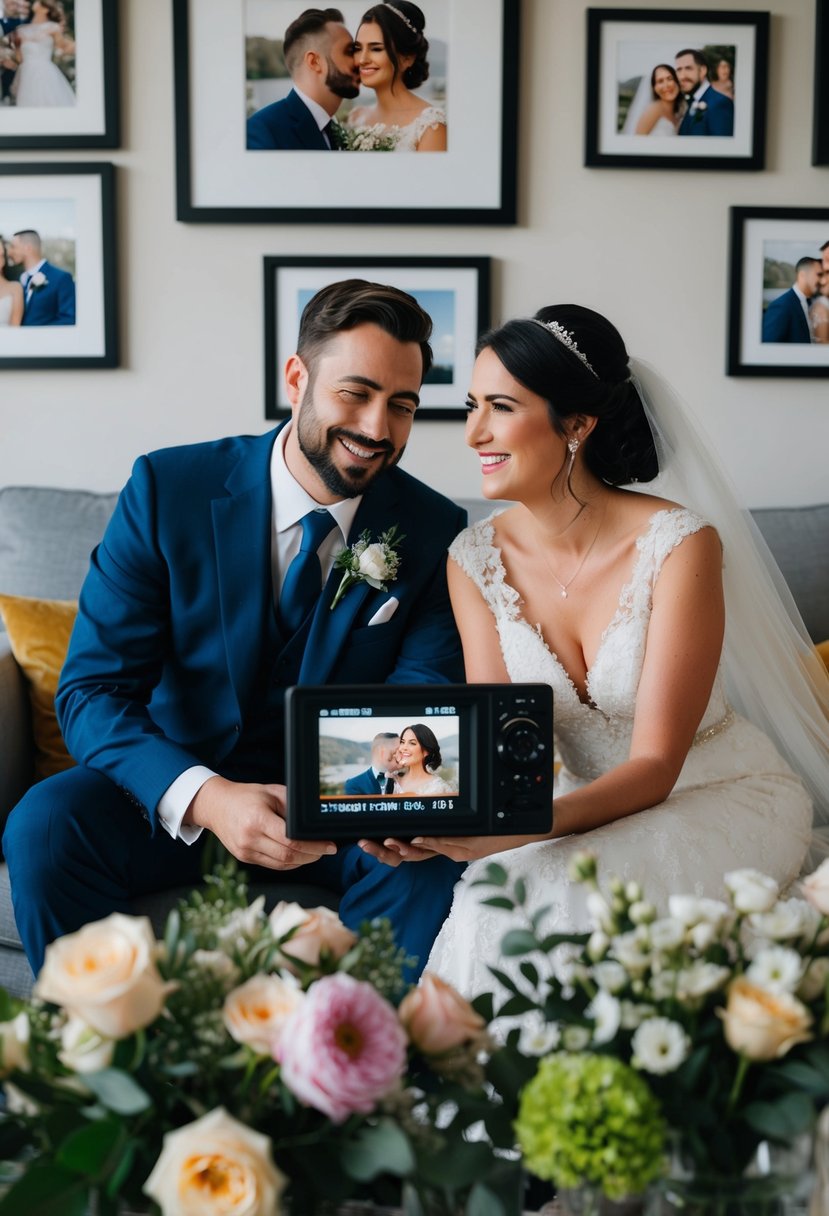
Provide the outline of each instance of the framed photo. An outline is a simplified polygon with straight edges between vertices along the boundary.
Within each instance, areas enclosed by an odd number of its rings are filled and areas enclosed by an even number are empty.
[[[118,76],[118,5],[111,0],[39,0],[0,0],[0,149],[115,148],[119,143]]]
[[[283,53],[286,32],[307,7],[296,0],[173,0],[174,21],[177,170],[177,219],[188,222],[515,224],[519,0],[421,0],[426,25],[421,32],[398,6],[381,6],[389,31],[359,27],[366,0],[343,0],[338,5],[346,27],[333,23],[301,40],[289,37],[290,76]],[[397,47],[398,68],[392,69],[358,61],[380,37],[403,46],[414,36],[419,52],[400,77],[400,63],[410,61]],[[404,105],[399,124],[376,123],[372,112],[392,82],[396,105]],[[310,48],[322,67],[306,82],[303,48]],[[313,110],[295,90],[314,89]],[[334,111],[333,127],[325,120]]]
[[[829,165],[829,0],[816,0],[815,73],[814,115],[813,126],[813,147],[812,164],[818,166]]]
[[[61,163],[49,164],[28,163],[14,164],[0,163],[0,368],[92,368],[117,366],[117,308],[115,274],[114,167],[106,163]]]
[[[431,342],[435,361],[421,388],[418,415],[434,420],[463,420],[466,416],[464,404],[473,365],[476,339],[490,325],[490,259],[485,257],[287,257],[271,256],[264,258],[266,418],[286,418],[290,413],[282,376],[285,363],[296,350],[300,314],[310,298],[325,285],[347,278],[362,278],[395,286],[413,295],[432,318],[434,326]]]
[[[829,376],[829,208],[731,208],[729,312],[727,371],[728,375],[807,377]]]
[[[586,104],[586,165],[594,167],[753,170],[764,168],[769,24],[769,13],[712,10],[588,9],[587,95]]]

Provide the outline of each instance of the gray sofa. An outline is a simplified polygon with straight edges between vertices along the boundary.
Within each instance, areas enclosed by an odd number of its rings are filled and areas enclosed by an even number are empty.
[[[0,487],[0,593],[50,599],[77,599],[92,547],[99,541],[115,504],[117,495],[38,487]],[[757,510],[753,515],[783,571],[814,641],[829,640],[829,504],[811,507]],[[23,678],[9,650],[8,641],[0,631],[0,830],[9,812],[31,782],[33,757],[28,700]],[[0,984],[15,994],[27,994],[33,980],[14,925],[6,867],[0,867]],[[262,888],[270,904],[283,897],[309,905],[334,903],[330,893],[309,884],[288,883]],[[182,892],[175,891],[136,901],[136,911],[149,915],[158,931]],[[492,504],[477,500],[462,501],[473,520],[492,510]]]

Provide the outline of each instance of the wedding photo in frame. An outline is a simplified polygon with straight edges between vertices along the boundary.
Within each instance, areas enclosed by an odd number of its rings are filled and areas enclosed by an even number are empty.
[[[516,216],[517,92],[520,0],[424,0],[427,77],[410,84],[416,100],[440,111],[440,151],[423,138],[420,152],[411,147],[409,126],[387,128],[379,138],[375,126],[355,142],[354,123],[376,102],[370,74],[356,70],[352,83],[359,96],[344,97],[333,127],[323,135],[314,126],[311,139],[286,147],[251,137],[248,121],[282,100],[301,109],[307,123],[308,111],[294,90],[282,52],[285,31],[307,7],[295,0],[173,0],[177,185],[177,218],[183,222],[515,224]],[[347,31],[356,38],[368,0],[341,0],[335,7],[342,12]],[[342,55],[328,70],[342,71]],[[360,57],[349,50],[349,65]]]
[[[730,266],[727,374],[734,376],[829,377],[829,208],[735,207],[730,210]]]
[[[289,417],[290,409],[283,382],[283,372],[287,359],[295,352],[302,309],[317,291],[334,282],[354,278],[396,286],[414,296],[433,319],[432,344],[434,363],[421,388],[417,415],[432,420],[463,420],[466,416],[464,404],[473,367],[477,337],[490,326],[490,259],[486,257],[291,257],[269,256],[264,259],[265,368],[266,419]]]
[[[0,163],[0,369],[78,369],[114,367],[118,366],[116,282],[115,277],[114,166],[107,163],[63,163],[56,164]]]
[[[119,146],[118,57],[118,5],[111,0],[43,0],[35,5],[32,0],[0,0],[0,150],[114,148]]]
[[[829,166],[829,0],[816,0],[815,65],[815,72],[812,164],[816,166]]]
[[[709,10],[613,9],[587,9],[588,26],[585,164],[591,167],[756,170],[764,168],[768,71],[769,12]]]

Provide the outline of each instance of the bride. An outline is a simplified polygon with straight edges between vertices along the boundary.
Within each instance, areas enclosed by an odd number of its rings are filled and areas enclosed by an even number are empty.
[[[445,151],[447,146],[446,116],[442,110],[429,104],[411,91],[425,82],[430,74],[427,60],[428,42],[424,36],[425,18],[418,6],[406,0],[398,0],[394,5],[386,3],[373,6],[363,16],[354,44],[355,58],[362,84],[376,91],[375,105],[358,107],[350,112],[346,125],[355,136],[364,133],[366,151],[381,141],[386,151]],[[361,150],[359,140],[354,150]]]
[[[0,235],[0,327],[9,326],[19,326],[22,320],[24,308],[24,297],[22,288],[19,282],[9,280],[7,276],[7,268],[9,263],[8,250],[6,243]]]
[[[673,66],[668,64],[657,64],[651,73],[649,86],[646,78],[642,77],[624,124],[624,134],[663,136],[676,136],[685,110],[685,105],[677,74]]]
[[[388,840],[374,855],[416,861],[438,854],[469,863],[427,966],[471,996],[493,985],[486,963],[494,963],[510,918],[481,904],[481,889],[474,886],[491,858],[527,877],[532,904],[547,907],[543,932],[588,928],[584,888],[568,881],[568,863],[581,848],[593,850],[605,875],[647,881],[649,898],[664,909],[673,891],[722,897],[724,871],[747,866],[763,870],[785,887],[798,874],[812,838],[812,794],[821,801],[816,814],[826,823],[829,780],[829,678],[787,614],[715,463],[711,444],[701,443],[668,387],[643,365],[632,374],[623,340],[607,319],[584,307],[558,305],[493,331],[481,341],[468,401],[467,442],[479,454],[486,498],[512,500],[515,505],[463,531],[450,549],[449,586],[470,682],[547,681],[554,690],[554,729],[562,766],[555,783],[552,831],[540,837],[415,838],[410,844]],[[659,472],[668,497],[619,487],[653,480]]]
[[[72,106],[76,103],[74,90],[62,72],[53,62],[54,51],[72,52],[75,44],[64,35],[65,17],[61,4],[50,0],[33,0],[31,22],[17,27],[16,34],[20,46],[21,64],[17,72],[13,88],[16,106],[23,107]]]
[[[407,771],[395,783],[394,794],[435,795],[458,792],[437,774],[442,762],[441,750],[436,736],[428,726],[419,723],[406,727],[400,734],[400,741],[394,757],[394,764]]]

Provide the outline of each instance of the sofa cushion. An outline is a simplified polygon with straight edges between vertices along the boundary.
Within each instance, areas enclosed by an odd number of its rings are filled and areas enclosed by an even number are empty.
[[[117,501],[117,495],[41,487],[0,487],[0,593],[60,600],[77,599],[88,565],[90,553],[100,540]]]
[[[803,507],[754,509],[751,513],[783,574],[811,637],[817,644],[829,638],[829,503]]]
[[[7,596],[0,594],[0,614],[5,624],[14,656],[26,678],[32,717],[32,732],[35,746],[34,775],[37,781],[73,766],[74,762],[67,752],[55,713],[54,702],[60,672],[64,662],[77,610],[76,601],[41,600],[28,597]]]

